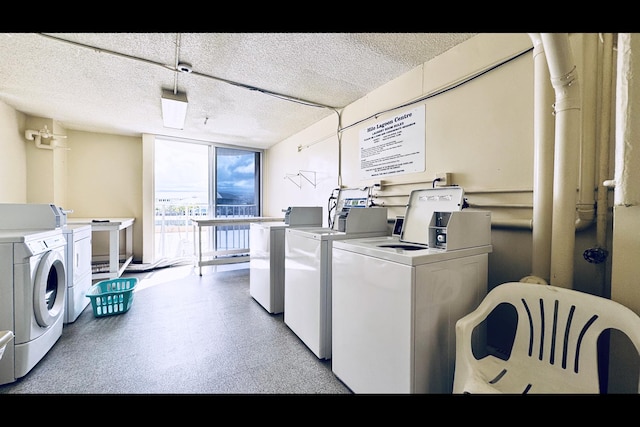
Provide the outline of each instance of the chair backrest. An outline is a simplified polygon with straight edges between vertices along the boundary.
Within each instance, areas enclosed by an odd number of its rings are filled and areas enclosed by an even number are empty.
[[[616,328],[627,336],[640,354],[640,317],[628,308],[614,301],[583,292],[558,287],[517,282],[510,282],[498,286],[490,291],[476,310],[458,321],[456,328],[456,371],[454,383],[454,392],[461,392],[468,377],[473,376],[477,361],[470,348],[472,331],[500,304],[507,303],[515,308],[518,318],[513,346],[508,360],[503,363],[502,370],[526,379],[525,389],[499,390],[516,393],[529,392],[546,393],[596,393],[600,392],[598,370],[598,339],[603,331]],[[526,370],[527,372],[514,372],[518,370]]]

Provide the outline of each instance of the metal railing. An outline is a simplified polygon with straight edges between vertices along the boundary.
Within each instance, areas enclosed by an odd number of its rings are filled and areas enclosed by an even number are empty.
[[[156,204],[155,222],[156,240],[155,254],[157,259],[179,259],[195,256],[193,231],[190,217],[209,217],[209,211],[208,206],[204,204],[174,204],[166,202]],[[210,227],[210,231],[203,234],[203,247],[209,250],[245,250],[233,257],[249,255],[249,225],[245,224]],[[244,205],[218,204],[215,208],[216,218],[237,218],[258,216],[258,207],[254,205]]]

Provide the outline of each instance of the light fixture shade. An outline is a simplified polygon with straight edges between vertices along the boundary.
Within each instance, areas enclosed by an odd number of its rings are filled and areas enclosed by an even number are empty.
[[[184,128],[188,103],[186,94],[179,92],[175,93],[170,90],[163,90],[161,99],[162,105],[162,113],[164,126],[169,128],[182,129]]]

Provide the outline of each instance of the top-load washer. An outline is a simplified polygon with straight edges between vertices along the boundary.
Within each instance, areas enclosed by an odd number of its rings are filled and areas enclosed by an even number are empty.
[[[322,207],[293,206],[286,209],[284,222],[258,222],[250,224],[250,295],[271,314],[278,314],[284,312],[284,262],[285,230],[290,227],[322,227]]]
[[[455,321],[475,309],[487,292],[488,255],[491,251],[491,217],[488,211],[463,211],[464,193],[460,187],[443,187],[427,190],[416,190],[411,193],[400,235],[337,241],[333,243],[332,272],[332,372],[355,393],[450,393],[452,388],[455,353]]]
[[[62,335],[66,292],[66,262],[65,257],[66,241],[61,228],[49,230],[0,230],[0,330],[12,330],[15,334],[13,342],[8,344],[0,363],[0,385],[12,382],[28,373],[54,345]]]
[[[387,216],[387,209],[382,207],[366,207],[367,198],[365,194],[362,197],[339,197],[332,228],[287,228],[285,236],[285,279],[284,322],[305,344],[319,359],[331,359],[331,271],[332,243],[342,240],[389,235],[390,231]],[[345,196],[350,193],[344,192]]]

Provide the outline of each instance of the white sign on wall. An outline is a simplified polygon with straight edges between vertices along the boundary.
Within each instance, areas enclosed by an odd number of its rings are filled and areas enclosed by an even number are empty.
[[[425,106],[423,105],[414,109],[366,127],[360,131],[360,158],[361,180],[378,179],[386,176],[420,172],[424,172],[425,168]]]

